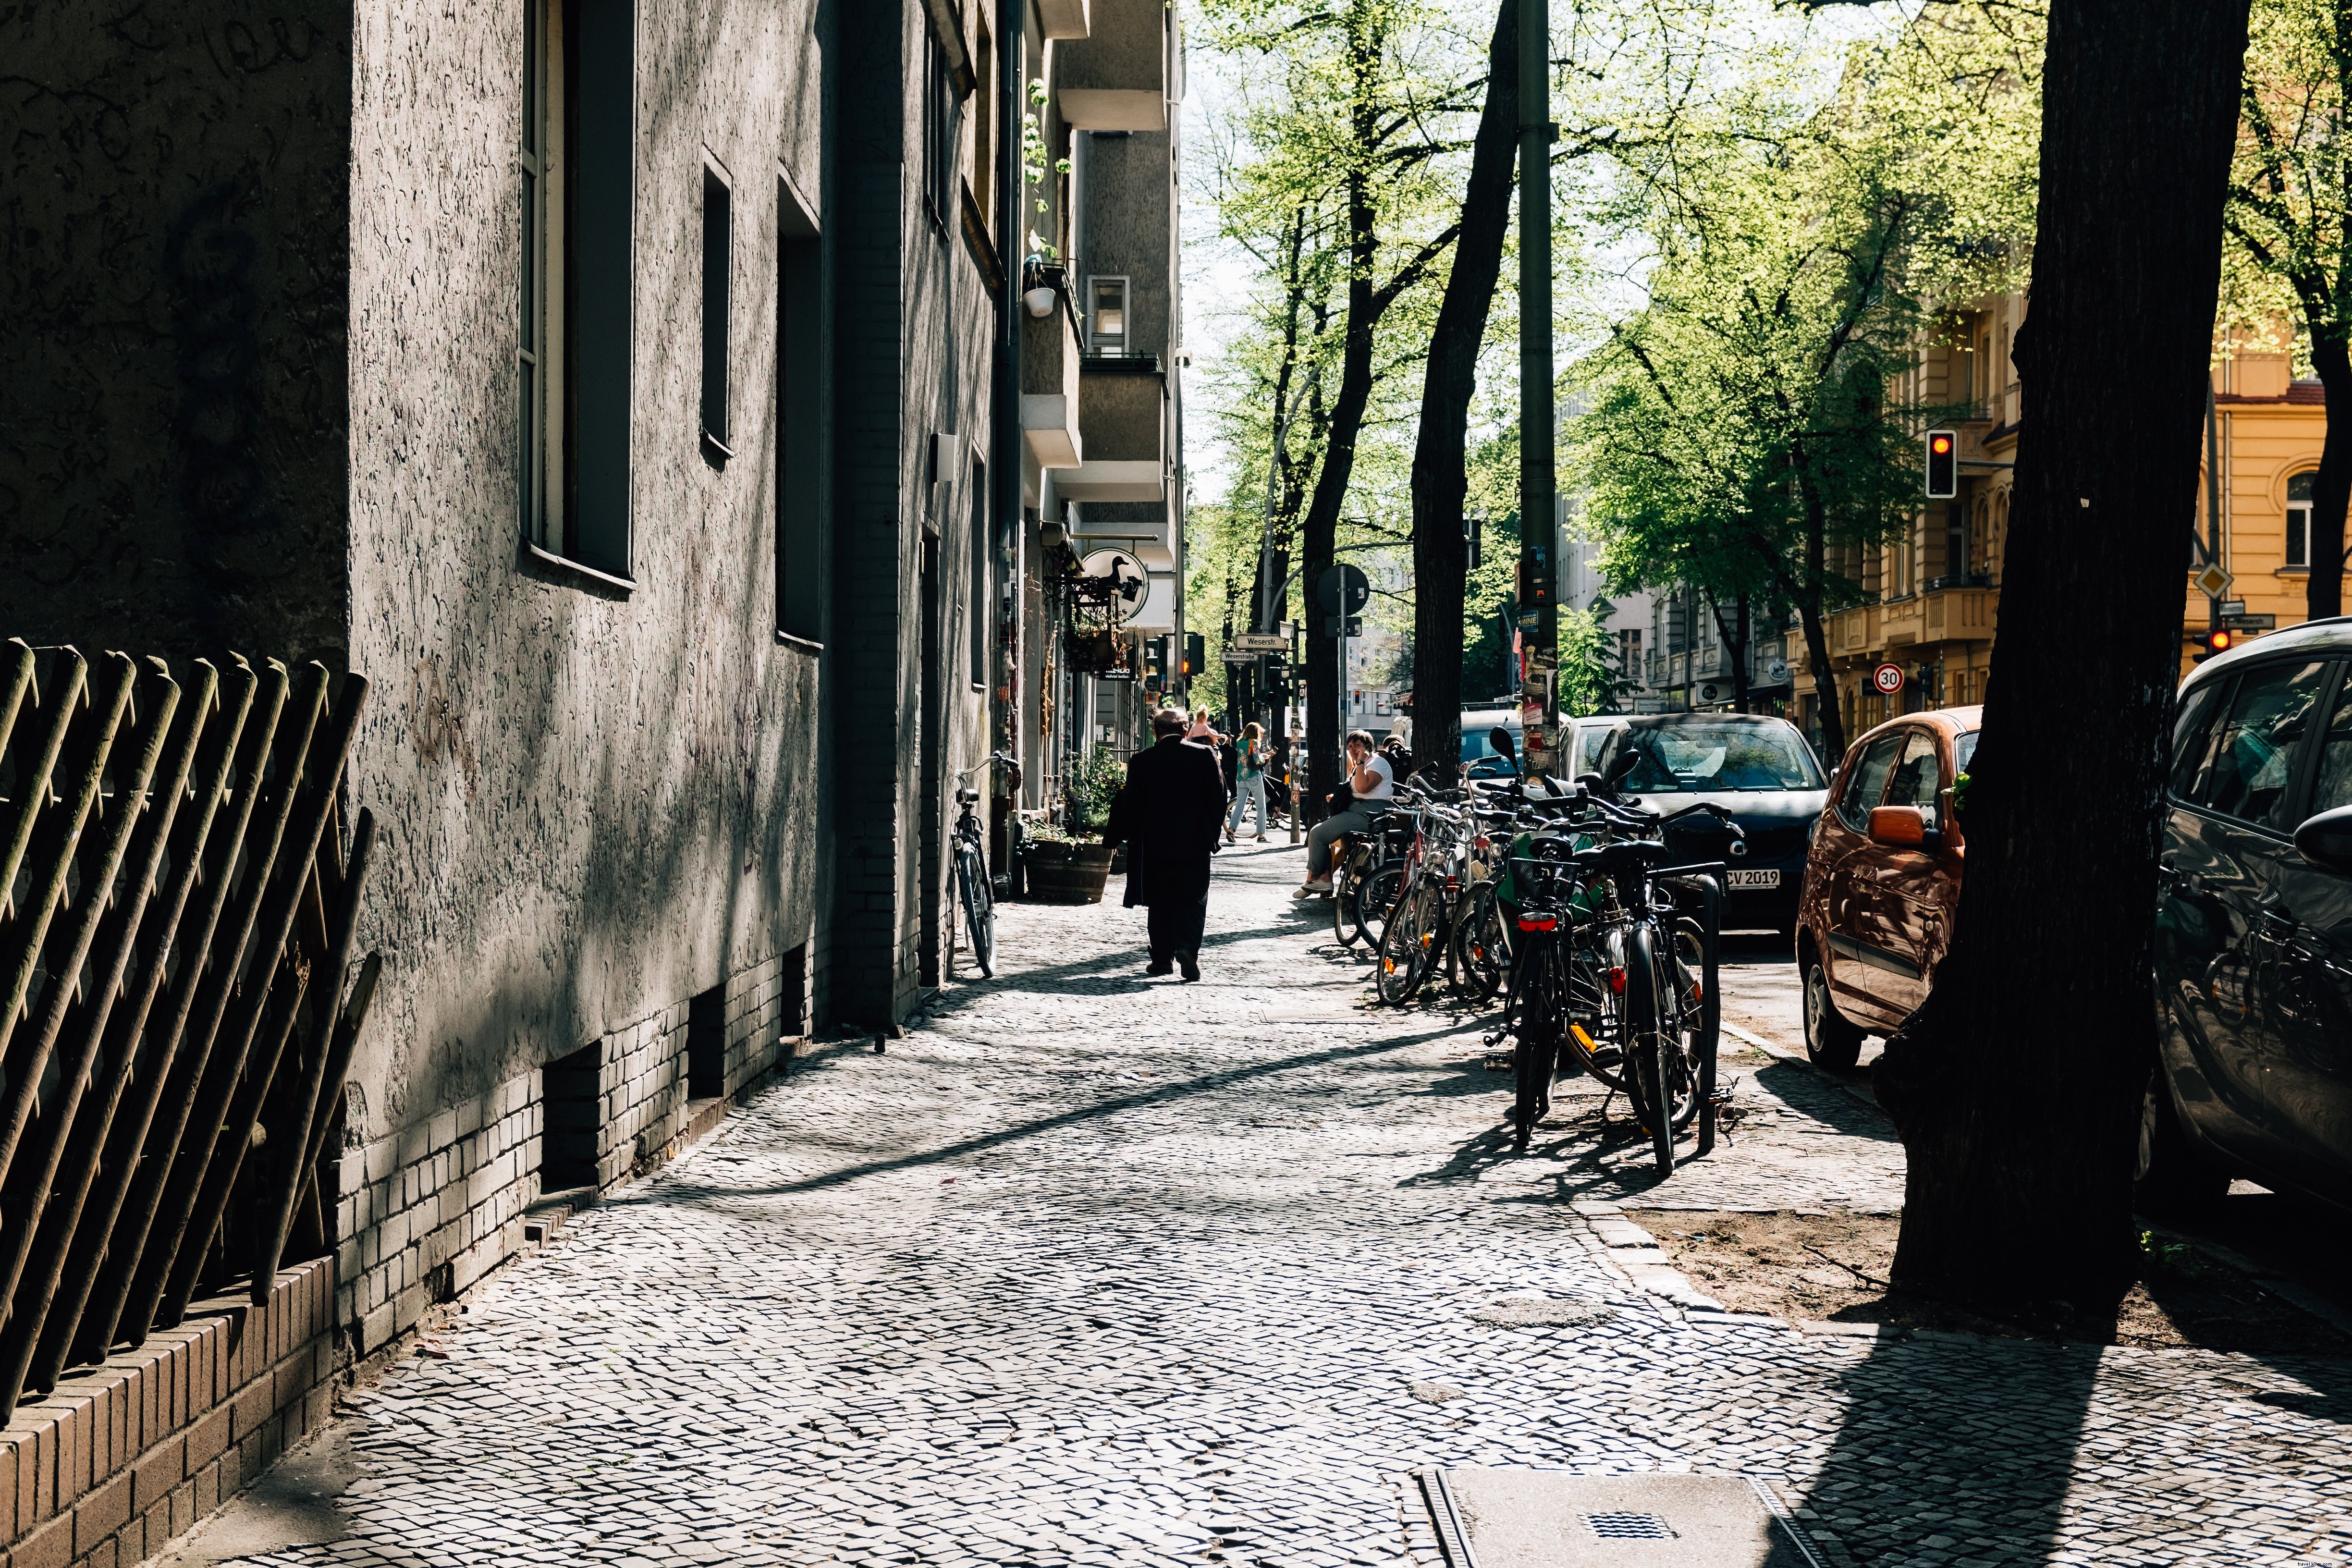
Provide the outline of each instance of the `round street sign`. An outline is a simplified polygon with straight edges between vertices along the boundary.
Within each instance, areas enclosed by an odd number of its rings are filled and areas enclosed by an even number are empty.
[[[1117,610],[1120,626],[1130,623],[1142,614],[1149,597],[1149,574],[1139,561],[1130,552],[1107,547],[1089,553],[1080,562],[1081,574],[1092,577],[1109,577],[1118,584]]]
[[[1872,677],[1873,684],[1880,693],[1890,696],[1901,691],[1905,682],[1905,674],[1898,665],[1885,661],[1874,668]]]
[[[1326,569],[1317,580],[1317,597],[1321,607],[1331,614],[1353,616],[1362,610],[1370,597],[1369,581],[1360,569],[1351,564],[1339,563]]]

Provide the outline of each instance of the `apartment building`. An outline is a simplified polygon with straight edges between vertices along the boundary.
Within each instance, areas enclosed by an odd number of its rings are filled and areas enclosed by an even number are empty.
[[[1183,501],[1175,120],[1182,57],[1175,9],[1156,0],[515,0],[455,10],[409,0],[254,7],[216,0],[128,30],[88,8],[49,7],[16,24],[5,100],[17,123],[8,311],[0,317],[1,637],[167,657],[311,661],[373,684],[342,787],[383,826],[356,944],[383,963],[323,1167],[341,1354],[368,1354],[522,1245],[525,1212],[556,1190],[599,1191],[652,1167],[823,1019],[893,1025],[942,982],[949,837],[958,781],[993,777],[996,817],[1022,804],[983,759],[1012,751],[1041,805],[1066,754],[1136,731],[1133,685],[1108,678],[1145,635],[1178,628]],[[1117,548],[1147,579],[1103,668],[1076,667],[1068,598],[1082,561]]]

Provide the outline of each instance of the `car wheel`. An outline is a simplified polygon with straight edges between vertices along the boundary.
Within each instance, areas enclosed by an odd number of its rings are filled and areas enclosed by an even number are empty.
[[[1865,1032],[1847,1020],[1838,1010],[1832,996],[1825,968],[1817,957],[1807,960],[1804,985],[1804,1023],[1806,1049],[1810,1060],[1818,1067],[1836,1070],[1850,1070],[1857,1065]]]
[[[2135,1209],[2152,1215],[2192,1215],[2212,1209],[2227,1193],[2231,1176],[2206,1161],[2181,1123],[2160,1065],[2150,1072],[2143,1097],[2133,1194]]]

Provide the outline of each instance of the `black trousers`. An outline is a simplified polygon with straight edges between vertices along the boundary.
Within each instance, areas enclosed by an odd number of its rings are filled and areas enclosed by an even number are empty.
[[[1148,926],[1150,959],[1155,963],[1171,963],[1180,956],[1197,957],[1205,927],[1206,893],[1197,900],[1179,902],[1160,901],[1148,906]]]

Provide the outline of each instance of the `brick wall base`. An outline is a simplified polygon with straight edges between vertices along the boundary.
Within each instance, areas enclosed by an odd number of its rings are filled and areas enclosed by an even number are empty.
[[[179,1328],[152,1333],[143,1345],[68,1376],[46,1398],[24,1403],[0,1436],[0,1549],[7,1568],[131,1568],[227,1500],[331,1412],[334,1383],[345,1355],[334,1326],[336,1262],[323,1258],[282,1272],[265,1306],[254,1308],[242,1294],[194,1302]]]

